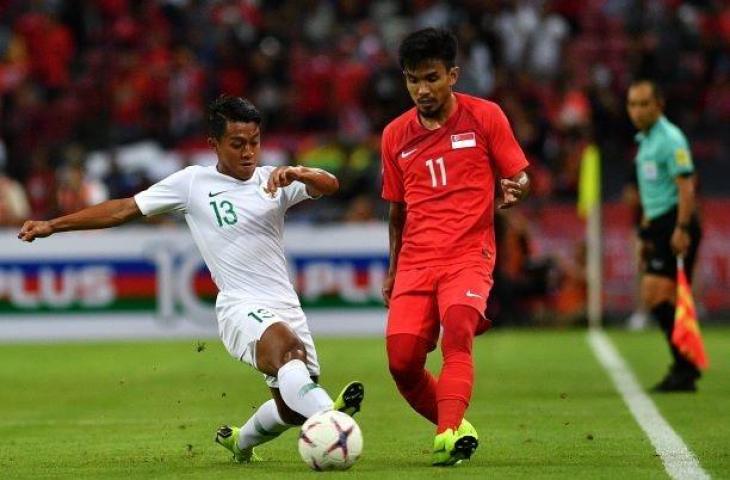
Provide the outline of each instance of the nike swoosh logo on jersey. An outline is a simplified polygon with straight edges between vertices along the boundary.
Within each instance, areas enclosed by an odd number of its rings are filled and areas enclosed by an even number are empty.
[[[223,190],[225,191],[220,191],[215,193],[211,192],[208,194],[210,198],[211,198],[226,192],[227,190]]]
[[[464,294],[468,297],[473,298],[483,298],[481,295],[471,292],[471,290],[467,290],[466,294]]]
[[[408,151],[405,151],[401,152],[401,158],[406,158],[417,151],[417,147],[413,149]]]

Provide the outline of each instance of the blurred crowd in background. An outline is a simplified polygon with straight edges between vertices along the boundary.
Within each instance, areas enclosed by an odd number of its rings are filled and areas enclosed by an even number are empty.
[[[618,198],[632,169],[633,131],[624,109],[624,94],[631,79],[642,75],[659,80],[666,92],[668,115],[690,138],[704,196],[727,193],[730,110],[730,3],[722,0],[418,0],[408,1],[386,0],[149,0],[0,0],[0,225],[16,225],[26,218],[50,218],[110,198],[129,196],[184,165],[215,162],[205,142],[205,105],[222,93],[249,97],[264,114],[263,164],[320,166],[338,175],[342,188],[337,197],[299,208],[290,215],[295,222],[360,222],[384,220],[386,207],[379,199],[379,143],[381,128],[411,105],[395,55],[401,37],[426,25],[450,28],[459,38],[461,76],[456,90],[497,101],[505,111],[532,164],[533,203],[575,200],[580,161],[588,145],[597,144],[603,157],[604,191],[609,200]],[[505,233],[527,236],[525,228]]]

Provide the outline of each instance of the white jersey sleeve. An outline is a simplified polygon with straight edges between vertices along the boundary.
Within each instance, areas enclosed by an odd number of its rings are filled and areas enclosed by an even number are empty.
[[[190,188],[194,175],[195,167],[192,166],[176,172],[145,190],[135,195],[134,198],[141,212],[146,216],[151,216],[171,212],[185,212],[189,201]]]
[[[304,183],[298,181],[294,181],[289,185],[283,188],[284,204],[285,210],[305,200],[315,198],[310,196]]]

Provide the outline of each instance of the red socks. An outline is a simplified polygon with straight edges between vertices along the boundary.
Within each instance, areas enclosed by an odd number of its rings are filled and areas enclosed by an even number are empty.
[[[449,428],[456,430],[460,424],[469,403],[472,393],[474,372],[472,354],[472,344],[477,326],[481,320],[481,314],[471,307],[456,304],[448,309],[443,320],[443,333],[441,345],[443,357],[443,365],[436,389],[436,394],[438,406],[438,423],[437,434]]]
[[[443,366],[438,381],[425,369],[426,356],[430,349],[427,341],[420,337],[408,334],[399,334],[388,336],[386,340],[390,371],[395,381],[399,391],[414,410],[436,425],[438,434],[449,428],[456,430],[460,424],[471,398],[474,372],[472,354],[472,344],[477,327],[482,320],[478,311],[468,306],[456,305],[449,308],[442,323],[443,331],[441,346],[443,357]]]
[[[390,371],[401,394],[415,411],[433,423],[437,423],[437,412],[436,392],[437,386],[435,378],[424,368],[427,354],[430,350],[428,342],[420,337],[408,334],[395,334],[387,337],[386,341]]]

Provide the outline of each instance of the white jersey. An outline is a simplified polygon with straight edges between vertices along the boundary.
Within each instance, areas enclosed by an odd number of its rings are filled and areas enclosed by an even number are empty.
[[[296,181],[286,187],[278,189],[274,197],[264,191],[273,167],[257,167],[249,180],[242,181],[218,172],[216,167],[190,166],[167,177],[134,197],[139,209],[146,216],[176,211],[183,212],[193,237],[220,292],[248,303],[254,303],[274,307],[299,306],[299,300],[290,281],[282,245],[284,218],[286,209],[310,197],[303,183]]]

